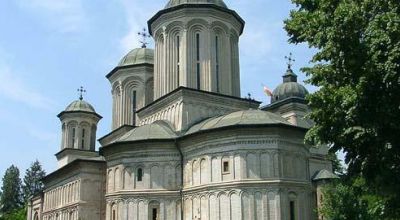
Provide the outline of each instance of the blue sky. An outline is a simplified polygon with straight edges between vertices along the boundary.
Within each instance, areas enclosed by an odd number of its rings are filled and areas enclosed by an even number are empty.
[[[110,86],[105,76],[130,49],[140,46],[136,33],[147,25],[147,20],[166,4],[167,0],[15,0],[0,2],[0,157],[0,177],[4,176],[4,172],[11,164],[18,165],[22,174],[36,158],[40,161],[48,173],[56,170],[56,161],[54,154],[60,150],[60,142],[61,126],[56,115],[78,97],[76,91],[79,86],[84,86],[88,91],[85,97],[104,118],[100,121],[97,137],[101,137],[109,132],[111,127],[111,103]],[[239,13],[246,22],[245,30],[240,40],[242,97],[249,92],[258,100],[269,103],[269,99],[263,94],[261,83],[273,89],[281,82],[281,75],[286,71],[286,62],[284,56],[292,52],[296,60],[294,69],[302,81],[306,78],[299,70],[302,66],[307,66],[313,52],[305,45],[289,45],[287,36],[283,28],[283,20],[288,17],[289,11],[294,7],[289,0],[225,0],[228,6]]]

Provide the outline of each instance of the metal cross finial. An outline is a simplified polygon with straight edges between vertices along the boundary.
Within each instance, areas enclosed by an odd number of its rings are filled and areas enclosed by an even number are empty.
[[[79,99],[82,100],[83,100],[83,93],[86,93],[86,91],[82,85],[77,91],[79,92]]]
[[[147,31],[144,27],[142,31],[143,32],[138,32],[138,35],[142,37],[142,40],[141,38],[140,43],[142,43],[142,47],[141,45],[142,48],[146,48],[146,46],[148,43],[146,40],[146,39],[151,37],[148,33],[147,35]]]
[[[288,60],[287,66],[288,64],[288,69],[291,69],[293,64],[296,60],[292,58],[292,53],[290,53],[289,56],[284,56],[286,57],[284,58]]]

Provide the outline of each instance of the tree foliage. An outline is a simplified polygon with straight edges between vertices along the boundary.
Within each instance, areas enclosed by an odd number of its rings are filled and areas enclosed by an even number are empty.
[[[26,218],[26,208],[20,208],[15,210],[10,213],[5,214],[5,215],[0,217],[0,220],[26,220],[27,216]]]
[[[24,197],[24,201],[27,202],[30,197],[35,195],[39,193],[43,190],[43,184],[41,180],[46,175],[44,170],[43,170],[41,165],[37,159],[36,161],[31,164],[30,168],[26,170],[25,176],[23,181],[24,183],[23,188],[22,186]]]
[[[354,176],[360,175],[365,178],[367,186],[380,197],[387,198],[386,209],[394,215],[400,216],[400,136],[400,0],[292,0],[298,7],[291,12],[289,19],[285,21],[285,27],[292,43],[306,43],[318,51],[312,59],[312,66],[302,70],[309,76],[309,83],[319,87],[318,91],[308,97],[309,104],[312,110],[310,116],[316,124],[307,134],[307,141],[313,144],[329,144],[333,152],[343,150],[346,155],[345,161],[348,165],[349,175]]]
[[[385,199],[380,197],[375,194],[371,194],[371,190],[367,188],[364,178],[358,177],[345,181],[338,181],[324,187],[323,192],[324,196],[321,209],[319,211],[326,218],[332,220],[366,220],[389,219],[385,209]]]
[[[15,166],[13,165],[7,169],[3,178],[2,195],[0,199],[0,203],[2,206],[1,212],[6,214],[11,212],[22,207],[23,202],[22,201],[21,184],[19,169]]]

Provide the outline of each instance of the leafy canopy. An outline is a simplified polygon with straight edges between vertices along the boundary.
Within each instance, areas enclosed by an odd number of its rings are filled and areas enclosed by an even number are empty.
[[[400,0],[292,0],[298,7],[291,12],[289,19],[285,21],[285,28],[289,34],[291,43],[305,43],[318,50],[312,60],[312,66],[302,70],[309,76],[309,83],[319,87],[318,91],[308,97],[309,104],[312,110],[310,116],[315,122],[315,126],[307,133],[307,141],[314,145],[328,143],[334,153],[340,150],[345,151],[349,175],[354,176],[360,175],[366,180],[366,184],[376,193],[388,199],[387,207],[393,213],[400,215],[400,146]]]

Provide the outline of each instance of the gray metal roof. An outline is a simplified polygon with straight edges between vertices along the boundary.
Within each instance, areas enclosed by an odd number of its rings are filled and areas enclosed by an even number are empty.
[[[140,64],[154,64],[154,51],[153,49],[145,48],[138,48],[131,50],[128,54],[123,57],[119,63],[118,66],[124,66]]]
[[[222,7],[227,8],[227,6],[224,2],[223,0],[170,0],[167,4],[165,8],[170,8],[178,5],[185,4],[213,4]]]
[[[313,181],[325,180],[330,179],[338,179],[339,177],[331,172],[327,170],[323,169],[324,170],[321,170],[315,173],[313,177],[312,178]]]
[[[273,124],[277,124],[292,125],[284,119],[278,115],[273,113],[260,110],[252,110],[248,110],[240,111],[228,114],[223,116],[207,119],[191,127],[186,133],[186,135],[195,133],[201,131],[219,128],[230,126],[241,125],[260,125]]]
[[[169,122],[165,121],[157,121],[150,124],[137,127],[128,132],[124,135],[117,139],[114,143],[121,142],[127,142],[145,140],[154,140],[169,139],[173,139],[177,137],[176,133],[173,131],[172,126]]]
[[[72,112],[76,111],[78,112],[80,111],[92,113],[96,113],[96,112],[92,105],[87,102],[83,100],[78,100],[74,101],[70,104],[69,104],[65,110],[65,112]]]

